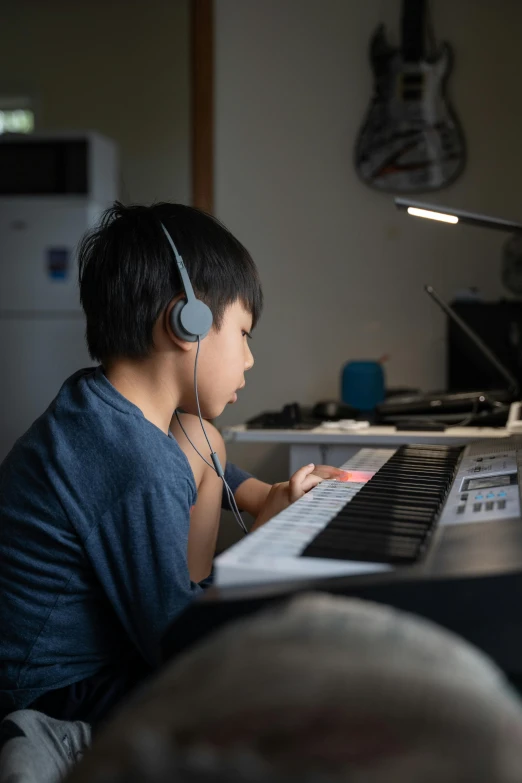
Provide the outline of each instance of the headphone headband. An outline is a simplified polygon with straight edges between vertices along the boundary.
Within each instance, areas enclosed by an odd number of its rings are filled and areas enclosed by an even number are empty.
[[[183,260],[170,234],[162,222],[160,221],[161,227],[173,251],[179,273],[180,273],[182,284],[188,301],[194,301],[196,298]]]

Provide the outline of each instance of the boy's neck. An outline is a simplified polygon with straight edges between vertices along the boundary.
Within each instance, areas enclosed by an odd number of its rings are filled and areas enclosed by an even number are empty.
[[[145,418],[161,430],[167,435],[172,417],[179,402],[179,395],[175,386],[175,380],[173,376],[162,363],[153,359],[137,360],[122,359],[104,363],[104,372],[109,381],[119,393],[141,410]]]

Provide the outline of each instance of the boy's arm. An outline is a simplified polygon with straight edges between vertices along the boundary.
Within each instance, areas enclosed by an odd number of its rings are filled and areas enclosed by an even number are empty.
[[[187,458],[192,470],[197,490],[197,501],[191,511],[188,547],[188,562],[192,580],[198,582],[208,577],[211,571],[219,527],[223,492],[222,483],[213,469],[199,456],[194,447],[199,451],[206,461],[210,462],[210,450],[197,417],[190,414],[181,414],[182,428],[174,416],[169,429]],[[226,454],[224,442],[219,432],[211,423],[205,421],[205,429],[213,450],[218,454],[221,465],[226,466]],[[234,478],[238,482],[248,475],[239,470]]]
[[[237,488],[234,494],[238,507],[254,517],[258,516],[265,502],[272,487],[272,485],[259,480],[252,476],[241,483]]]
[[[240,511],[244,511],[256,517],[260,511],[266,499],[271,488],[271,485],[257,479],[247,472],[227,460],[225,468],[225,479],[233,494]],[[222,501],[222,508],[230,511],[230,504],[225,490],[223,490]]]

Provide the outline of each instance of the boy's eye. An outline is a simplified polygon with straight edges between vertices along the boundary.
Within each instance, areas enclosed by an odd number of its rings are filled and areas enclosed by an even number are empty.
[[[252,339],[252,334],[249,332],[245,330],[242,330],[242,336],[246,336],[250,339]]]

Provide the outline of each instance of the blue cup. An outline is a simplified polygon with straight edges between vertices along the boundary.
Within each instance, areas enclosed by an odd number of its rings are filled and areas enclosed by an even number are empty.
[[[379,361],[363,361],[355,360],[348,362],[343,366],[341,376],[341,398],[343,402],[363,411],[373,410],[377,405],[385,399],[385,381],[383,367]]]

